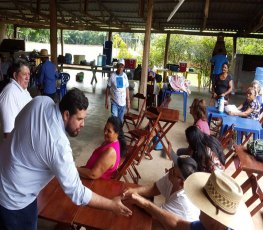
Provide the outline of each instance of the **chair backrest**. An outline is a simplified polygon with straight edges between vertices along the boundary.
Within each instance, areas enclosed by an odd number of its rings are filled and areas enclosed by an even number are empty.
[[[143,136],[139,138],[133,146],[129,146],[126,156],[123,162],[116,171],[112,179],[120,180],[121,178],[121,177],[125,176],[126,173],[128,169],[134,161],[139,155],[140,153],[143,149],[144,143],[147,137]]]
[[[124,114],[124,124],[126,124],[128,128],[129,131],[130,129],[130,124],[132,128],[137,128],[141,121],[145,108],[146,101],[146,97],[142,94],[140,93],[136,93],[133,97],[133,98],[138,100],[138,104],[139,112],[138,114],[133,113],[129,111],[125,116]],[[133,116],[130,116],[131,115]],[[131,121],[132,120],[134,121]]]
[[[234,129],[234,125],[235,124],[231,125],[219,139],[220,142],[224,150],[225,149],[228,147],[232,140],[234,140],[235,133]]]
[[[142,94],[140,93],[136,93],[133,97],[133,98],[137,98],[138,99],[139,115],[138,122],[137,120],[136,127],[138,123],[139,123],[144,111],[146,102],[146,97]]]
[[[64,72],[60,72],[59,75],[60,80],[61,78],[61,86],[65,86],[70,79],[70,75],[69,74]]]

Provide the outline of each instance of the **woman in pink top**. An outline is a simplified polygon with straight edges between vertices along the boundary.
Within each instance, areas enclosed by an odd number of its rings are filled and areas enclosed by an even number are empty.
[[[92,179],[96,179],[100,178],[105,179],[110,179],[112,175],[116,170],[120,162],[120,158],[124,156],[126,152],[126,144],[122,128],[121,120],[117,117],[112,116],[108,119],[104,129],[104,140],[103,144],[94,151],[84,167],[78,168],[80,176]]]
[[[206,107],[206,103],[204,99],[201,99],[195,98],[192,103],[190,107],[190,113],[193,117],[194,121],[194,125],[200,129],[200,131],[208,135],[210,135],[210,130],[207,119]],[[177,155],[190,155],[192,154],[191,149],[188,145],[188,148],[179,148],[177,151]]]
[[[204,99],[201,99],[195,98],[193,101],[192,105],[190,107],[190,114],[193,116],[194,120],[194,125],[198,127],[203,133],[210,135],[210,131],[207,119],[206,107],[206,103]]]

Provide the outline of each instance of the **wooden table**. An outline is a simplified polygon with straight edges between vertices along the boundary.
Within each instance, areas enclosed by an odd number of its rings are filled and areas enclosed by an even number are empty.
[[[114,66],[104,65],[106,66],[92,65],[82,65],[68,64],[65,64],[61,65],[61,68],[66,69],[74,69],[78,70],[91,71],[92,73],[92,75],[91,84],[93,84],[94,79],[97,84],[96,72],[109,73],[113,73],[114,71]]]
[[[141,230],[148,229],[150,230],[152,225],[152,217],[143,210],[136,206],[131,204],[126,203],[124,204],[132,210],[133,214],[131,217],[117,216],[110,211],[103,210],[87,207],[89,206],[77,206],[67,197],[59,185],[56,179],[53,179],[41,192],[38,197],[39,217],[60,223],[71,224],[75,224],[82,226],[108,230],[112,229],[117,230],[121,230],[123,229],[128,230],[137,229]],[[136,187],[138,185],[112,180],[95,180],[81,179],[84,185],[100,195],[110,198],[120,195],[126,187]]]

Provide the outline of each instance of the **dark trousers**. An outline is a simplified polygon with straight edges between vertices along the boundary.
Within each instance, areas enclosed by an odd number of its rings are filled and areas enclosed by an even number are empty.
[[[37,230],[37,219],[38,215],[37,204],[37,198],[36,200],[26,207],[22,209],[18,210],[9,210],[0,205],[0,229],[3,230]]]

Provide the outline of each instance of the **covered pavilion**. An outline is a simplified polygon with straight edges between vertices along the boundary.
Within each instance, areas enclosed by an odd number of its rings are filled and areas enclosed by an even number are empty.
[[[102,31],[108,31],[108,40],[111,40],[112,32],[145,33],[144,47],[142,69],[142,78],[140,90],[144,94],[146,91],[147,77],[151,33],[163,33],[167,34],[164,59],[164,66],[167,64],[170,34],[182,34],[212,36],[222,35],[225,37],[233,37],[233,52],[235,55],[236,49],[236,42],[238,37],[263,38],[263,5],[262,0],[234,0],[230,1],[224,0],[219,1],[215,0],[130,0],[123,1],[119,0],[113,0],[109,1],[103,0],[16,0],[9,1],[5,0],[0,0],[0,42],[4,37],[4,32],[7,24],[14,24],[14,38],[16,38],[16,28],[20,27],[43,28],[50,28],[50,42],[51,58],[55,63],[57,60],[57,30],[61,29],[61,44],[63,44],[63,29]]]

